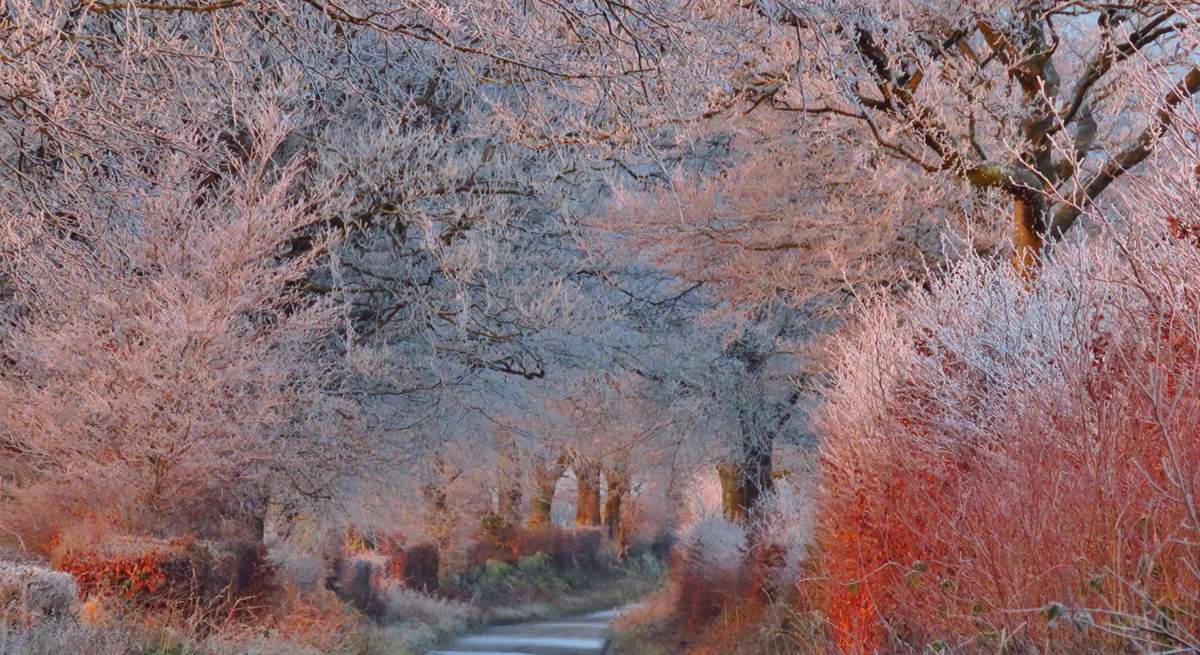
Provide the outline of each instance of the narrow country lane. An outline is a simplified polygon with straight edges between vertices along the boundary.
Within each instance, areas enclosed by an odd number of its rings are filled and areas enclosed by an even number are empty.
[[[597,655],[603,652],[609,635],[609,623],[618,615],[618,610],[608,610],[553,621],[497,626],[475,634],[463,637],[444,650],[432,651],[428,655]]]

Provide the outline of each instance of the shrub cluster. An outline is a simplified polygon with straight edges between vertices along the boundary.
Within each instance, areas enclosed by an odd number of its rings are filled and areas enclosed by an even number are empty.
[[[140,643],[129,631],[92,626],[72,620],[56,620],[41,622],[18,631],[0,626],[0,655],[128,655],[132,653],[163,654],[173,652],[166,649],[146,648],[147,644]],[[149,644],[156,647],[160,644]]]
[[[523,557],[539,554],[546,554],[555,567],[562,569],[571,568],[589,570],[595,570],[604,564],[604,535],[602,530],[597,528],[582,528],[566,529],[542,527],[525,529],[518,532],[515,541],[513,551],[516,556]]]
[[[375,618],[379,618],[386,613],[384,587],[397,585],[425,593],[433,593],[439,589],[439,552],[436,546],[431,544],[418,544],[405,547],[395,540],[372,545],[375,549],[341,555],[333,559],[330,573],[325,582],[325,586],[355,608]]]
[[[519,557],[514,564],[498,560],[489,561],[472,575],[469,584],[475,601],[487,604],[493,604],[501,602],[543,600],[551,599],[569,589],[571,584],[564,576],[564,572],[555,566],[550,556],[544,553]]]
[[[453,595],[489,606],[513,603],[552,603],[568,591],[583,589],[596,577],[624,572],[653,577],[658,571],[644,565],[646,559],[654,560],[652,555],[630,557],[631,566],[620,567],[616,555],[606,548],[603,531],[598,528],[563,528],[547,526],[526,528],[513,528],[505,532],[503,543],[480,541],[471,548],[466,568],[454,576],[447,591]]]
[[[803,576],[813,538],[815,515],[813,497],[816,485],[808,478],[793,479],[781,478],[776,480],[772,491],[761,499],[750,518],[750,530],[755,536],[749,559],[750,583],[754,591],[766,600],[784,597],[791,592],[796,581]]]
[[[403,567],[399,576],[406,588],[429,594],[437,591],[439,587],[439,568],[440,556],[437,546],[432,544],[418,544],[407,548],[404,552]],[[393,566],[393,577],[398,573]]]
[[[382,617],[387,634],[410,651],[422,652],[451,636],[463,633],[479,620],[478,611],[471,604],[438,598],[417,591],[394,581],[386,582],[382,590],[384,613]]]
[[[236,541],[217,542],[186,539],[163,540],[126,538],[105,540],[86,549],[63,549],[53,554],[54,566],[74,578],[81,596],[100,595],[114,596],[146,608],[166,608],[187,604],[212,610],[240,604],[243,608],[250,607],[241,601],[267,595],[273,587],[273,568],[267,560],[267,549],[258,542]]]
[[[972,652],[1020,649],[1078,652],[1134,647],[1144,650],[1195,650],[1200,640],[1200,391],[1200,248],[1153,225],[1133,221],[1095,243],[1061,247],[1035,283],[1017,278],[1005,267],[969,260],[931,290],[867,312],[861,328],[845,342],[837,383],[818,423],[826,441],[819,539],[821,563],[830,579],[827,608],[839,647],[848,652],[939,646]]]

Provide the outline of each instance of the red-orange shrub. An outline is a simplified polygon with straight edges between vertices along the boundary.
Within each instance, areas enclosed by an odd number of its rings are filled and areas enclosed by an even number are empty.
[[[134,541],[130,540],[88,550],[70,550],[57,554],[55,558],[56,568],[72,575],[76,580],[81,597],[108,593],[144,605],[162,605],[171,600],[182,600],[199,595],[204,566],[198,552],[185,542]],[[172,580],[170,573],[174,573],[177,579]]]
[[[125,597],[141,599],[156,595],[166,585],[167,577],[161,567],[156,554],[143,554],[135,557],[109,559],[87,554],[82,555],[68,554],[61,559],[60,567],[75,577],[82,594],[86,595],[95,592],[113,590]]]
[[[407,565],[407,560],[404,536],[397,534],[387,534],[378,536],[374,541],[375,550],[390,559],[390,571],[387,575],[394,579],[404,579]]]
[[[76,580],[81,598],[93,595],[111,595],[145,608],[178,607],[185,604],[211,611],[238,605],[247,610],[246,599],[264,596],[271,590],[272,572],[261,544],[242,542],[205,542],[182,538],[171,540],[134,539],[114,539],[85,548],[65,549],[53,556],[56,568],[72,575]]]
[[[1061,249],[1033,286],[1002,268],[971,260],[929,292],[865,314],[862,328],[846,344],[836,386],[818,422],[825,439],[823,493],[819,534],[820,562],[829,580],[827,609],[841,648],[849,653],[924,647],[939,642],[956,649],[994,652],[1005,644],[1061,652],[1117,648],[1116,642],[1164,649],[1197,647],[1200,635],[1200,409],[1200,250],[1152,226],[1128,227],[1097,244]]]

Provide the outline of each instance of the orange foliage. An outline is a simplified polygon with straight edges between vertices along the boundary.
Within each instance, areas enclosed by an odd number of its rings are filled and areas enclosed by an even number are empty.
[[[104,597],[132,607],[153,610],[175,610],[194,613],[213,620],[257,613],[262,609],[257,601],[272,592],[273,570],[265,561],[265,550],[261,545],[245,542],[211,542],[185,537],[168,540],[126,537],[114,538],[96,542],[74,544],[53,554],[52,561],[55,568],[72,575],[76,580],[81,598]]]
[[[98,591],[113,591],[128,599],[140,599],[156,595],[167,581],[167,576],[160,566],[158,553],[149,553],[127,558],[106,558],[91,554],[81,554],[67,553],[60,558],[59,568],[75,577],[82,597]]]

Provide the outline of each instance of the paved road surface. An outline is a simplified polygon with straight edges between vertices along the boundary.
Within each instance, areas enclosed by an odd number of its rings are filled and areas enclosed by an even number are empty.
[[[600,655],[604,649],[609,633],[609,622],[618,615],[615,609],[560,620],[493,627],[482,632],[461,638],[444,650],[432,651],[427,655]]]

